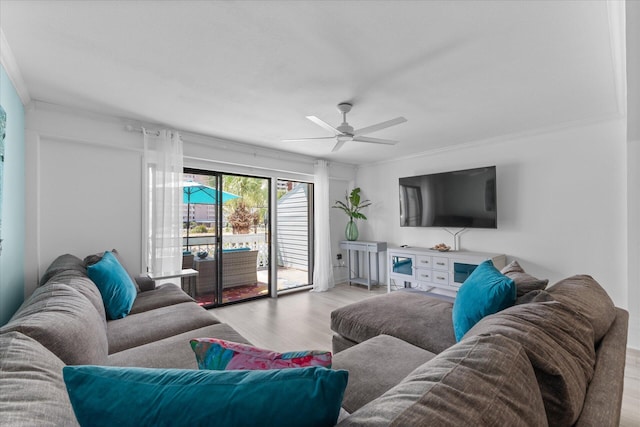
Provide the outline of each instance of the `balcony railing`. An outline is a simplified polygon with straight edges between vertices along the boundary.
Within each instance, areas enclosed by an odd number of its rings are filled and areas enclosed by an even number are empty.
[[[258,251],[257,264],[257,268],[268,268],[268,246],[264,233],[256,233],[252,234],[224,234],[222,237],[222,249],[229,249],[248,248]],[[197,235],[189,237],[189,243],[187,247],[187,238],[183,236],[183,250],[194,253],[207,250],[211,254],[215,252],[216,244],[215,242],[216,236],[212,235]]]

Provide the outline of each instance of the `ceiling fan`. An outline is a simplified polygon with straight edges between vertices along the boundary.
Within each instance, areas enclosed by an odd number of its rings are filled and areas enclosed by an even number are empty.
[[[346,121],[346,114],[352,110],[352,103],[340,103],[337,107],[342,114],[343,118],[343,123],[336,127],[329,124],[315,116],[306,116],[306,118],[323,128],[334,133],[336,135],[329,137],[301,138],[293,139],[286,139],[282,142],[294,142],[316,140],[334,139],[337,141],[331,152],[337,152],[346,142],[351,141],[390,145],[395,145],[398,141],[363,136],[407,121],[405,117],[400,117],[356,130]]]

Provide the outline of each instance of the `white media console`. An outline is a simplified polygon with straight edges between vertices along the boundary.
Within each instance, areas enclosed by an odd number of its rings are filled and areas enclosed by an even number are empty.
[[[467,251],[453,251],[441,252],[433,249],[414,247],[389,247],[387,251],[388,255],[388,293],[393,289],[412,288],[424,291],[443,290],[446,294],[454,296],[464,281],[481,262],[490,259],[497,269],[502,269],[505,265],[507,257],[503,254],[486,253]]]

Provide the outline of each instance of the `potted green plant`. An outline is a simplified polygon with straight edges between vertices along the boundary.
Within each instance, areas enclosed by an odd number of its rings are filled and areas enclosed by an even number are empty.
[[[345,194],[345,202],[340,201],[336,201],[333,207],[343,210],[349,218],[345,231],[345,236],[348,241],[355,241],[358,237],[358,230],[354,219],[358,219],[367,220],[366,216],[359,211],[372,204],[369,200],[361,200],[360,191],[362,190],[358,187]]]

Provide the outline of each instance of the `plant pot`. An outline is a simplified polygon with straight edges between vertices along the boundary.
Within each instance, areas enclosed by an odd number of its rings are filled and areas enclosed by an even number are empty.
[[[350,241],[354,241],[357,240],[358,236],[358,231],[356,223],[352,220],[350,220],[347,224],[345,231],[345,238]]]

